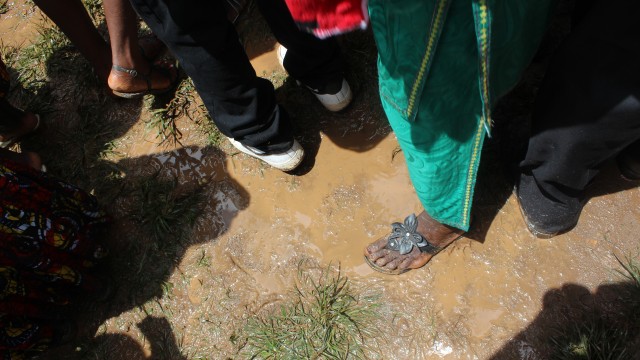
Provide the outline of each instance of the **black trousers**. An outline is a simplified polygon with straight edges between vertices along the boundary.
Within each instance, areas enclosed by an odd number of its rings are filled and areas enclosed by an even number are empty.
[[[293,141],[292,127],[286,111],[276,103],[273,85],[267,80],[257,77],[239,40],[235,28],[227,18],[224,0],[131,0],[133,7],[157,36],[177,58],[187,75],[191,77],[195,86],[217,127],[224,135],[267,152],[277,152],[288,149]],[[336,40],[321,40],[298,30],[283,0],[259,0],[258,5],[278,41],[288,49],[285,66],[290,75],[307,85],[314,87],[319,83],[341,75],[342,67]]]
[[[637,148],[640,137],[640,21],[640,3],[636,0],[596,0],[583,16],[553,58],[537,97],[532,120],[532,134],[525,159],[520,164],[519,194],[523,207],[532,216],[547,217],[545,221],[551,226],[563,227],[563,223],[576,221],[582,208],[582,197],[587,186],[598,173],[602,165],[625,149]]]

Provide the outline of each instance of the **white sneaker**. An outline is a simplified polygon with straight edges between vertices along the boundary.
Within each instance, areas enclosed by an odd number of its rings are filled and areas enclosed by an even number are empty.
[[[252,147],[244,145],[232,138],[228,138],[231,144],[240,151],[248,155],[263,161],[273,167],[283,171],[290,171],[295,169],[302,161],[304,157],[304,151],[300,144],[295,139],[291,148],[282,153],[272,154],[264,154],[264,152]]]
[[[297,81],[298,85],[303,85],[311,91],[325,108],[330,111],[335,112],[342,110],[348,106],[352,100],[353,94],[347,81],[343,78],[340,90],[334,94],[321,93],[318,89],[314,89]],[[278,48],[276,51],[277,57],[280,64],[284,70],[284,60],[286,56],[287,50],[284,46],[278,44]]]

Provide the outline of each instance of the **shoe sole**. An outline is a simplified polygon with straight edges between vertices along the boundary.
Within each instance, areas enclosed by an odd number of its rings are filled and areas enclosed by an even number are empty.
[[[332,112],[338,112],[346,108],[351,103],[353,98],[353,94],[347,81],[344,78],[341,90],[336,94],[314,94],[323,106],[328,110]],[[342,97],[342,99],[337,103],[331,103],[328,101]]]
[[[560,232],[551,233],[547,233],[537,230],[533,224],[529,220],[524,211],[519,198],[517,191],[517,187],[514,187],[512,191],[516,199],[517,204],[522,217],[530,233],[536,237],[542,239],[549,239],[554,237],[560,234]],[[567,230],[568,231],[571,229]]]
[[[294,139],[294,145],[300,148],[296,149],[293,157],[284,163],[276,163],[266,160],[259,155],[252,152],[248,149],[244,148],[239,142],[231,138],[228,138],[231,144],[238,150],[247,155],[257,159],[273,167],[282,171],[291,171],[298,167],[301,163],[304,158],[304,152],[302,147]]]

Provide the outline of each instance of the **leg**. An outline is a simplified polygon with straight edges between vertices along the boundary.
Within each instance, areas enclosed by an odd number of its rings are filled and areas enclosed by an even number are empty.
[[[529,229],[537,236],[550,237],[569,230],[576,225],[584,203],[584,190],[599,171],[604,162],[614,157],[640,137],[640,72],[637,67],[640,57],[640,27],[635,20],[640,14],[640,4],[628,1],[616,1],[616,6],[598,0],[555,55],[538,96],[533,116],[533,131],[525,158],[520,165],[521,172],[517,192],[518,199]],[[607,54],[607,56],[594,56],[594,54]]]
[[[142,93],[146,90],[159,90],[171,88],[173,77],[158,71],[152,71],[152,67],[144,57],[140,49],[137,36],[137,21],[135,12],[127,0],[104,0],[103,4],[105,12],[105,16],[109,30],[109,34],[111,49],[112,68],[108,80],[109,87],[116,92],[129,93]],[[117,70],[121,68],[134,70],[140,74],[149,74],[149,85],[143,77],[133,77],[127,72]]]
[[[287,50],[286,59],[283,64],[291,76],[309,86],[315,88],[323,87],[329,80],[343,80],[343,65],[339,47],[336,40],[332,38],[321,40],[310,34],[300,31],[291,16],[284,0],[258,0],[257,2],[260,10],[276,38]]]
[[[277,153],[291,148],[294,141],[288,115],[276,104],[274,88],[269,81],[257,77],[238,39],[236,31],[226,17],[226,11],[221,1],[189,0],[177,2],[168,2],[157,0],[131,0],[133,7],[178,59],[186,72],[192,79],[210,114],[220,131],[225,135],[267,153]]]
[[[476,90],[479,82],[476,32],[474,26],[475,16],[464,2],[451,2],[441,34],[429,34],[429,27],[433,21],[428,14],[434,13],[434,3],[417,0],[396,5],[383,0],[371,0],[370,9],[371,21],[379,52],[379,73],[381,100],[383,107],[404,154],[414,188],[425,210],[417,219],[417,231],[426,242],[409,248],[410,252],[396,251],[395,236],[388,236],[373,243],[365,251],[366,261],[376,270],[396,274],[425,264],[439,251],[469,229],[475,184],[485,133],[482,117],[483,103]],[[526,1],[498,2],[491,8],[494,19],[492,41],[502,45],[491,49],[492,91],[495,95],[504,94],[518,79],[532,55],[544,30],[541,25],[548,14],[548,1],[533,4]],[[430,45],[406,39],[427,39],[432,36],[439,36],[428,75],[424,78],[425,70],[416,59],[421,59]],[[414,84],[416,99],[401,91],[407,84]],[[513,26],[513,19],[521,19],[520,26]]]
[[[92,65],[97,75],[102,81],[106,82],[111,67],[110,54],[110,49],[93,24],[86,10],[80,0],[33,0],[36,4],[66,35],[77,48],[80,52]]]
[[[342,61],[339,47],[336,40],[332,38],[321,40],[310,34],[300,31],[291,16],[284,0],[258,0],[258,5],[273,33],[284,49],[279,48],[278,52],[282,65],[292,77],[304,84],[315,95],[325,108],[331,111],[340,111],[349,105],[353,97],[350,87],[344,78]]]

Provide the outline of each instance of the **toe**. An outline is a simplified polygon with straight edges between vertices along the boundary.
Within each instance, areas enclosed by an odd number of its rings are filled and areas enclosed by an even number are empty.
[[[369,256],[380,251],[386,247],[387,241],[386,237],[383,237],[368,245],[365,250],[365,255],[369,255]]]
[[[404,259],[399,257],[389,261],[389,262],[384,265],[385,268],[389,270],[395,270],[400,269],[400,266],[398,266],[404,262]]]

